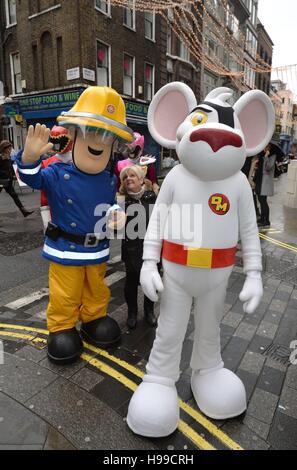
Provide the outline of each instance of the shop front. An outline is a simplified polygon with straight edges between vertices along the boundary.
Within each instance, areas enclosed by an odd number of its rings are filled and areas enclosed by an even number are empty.
[[[19,98],[8,103],[4,104],[4,110],[6,122],[6,135],[13,143],[16,151],[23,147],[27,129],[31,124],[35,125],[38,123],[44,124],[51,129],[56,123],[56,118],[63,111],[69,110],[74,104],[84,89],[83,87],[78,87],[55,92],[37,94],[23,95]]]

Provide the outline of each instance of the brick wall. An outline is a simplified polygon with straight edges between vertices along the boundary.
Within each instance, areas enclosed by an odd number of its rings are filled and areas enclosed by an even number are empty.
[[[144,14],[136,13],[136,33],[123,26],[123,9],[116,7],[112,7],[111,18],[101,13],[94,8],[94,1],[86,0],[23,0],[17,3],[17,25],[5,30],[5,74],[8,87],[8,94],[12,93],[10,74],[10,54],[19,51],[21,55],[22,80],[26,80],[26,88],[24,92],[38,91],[51,88],[64,87],[78,83],[95,84],[81,78],[76,80],[66,81],[66,70],[75,67],[84,67],[96,71],[96,39],[111,45],[112,86],[122,94],[123,88],[123,53],[126,52],[136,57],[135,68],[136,72],[135,89],[137,98],[144,99],[143,95],[138,93],[138,85],[144,85],[144,62],[155,64],[155,90],[160,87],[160,77],[161,51],[159,38],[161,31],[161,24],[160,19],[156,18],[156,43],[145,38],[144,29]],[[42,13],[46,8],[57,7],[48,12]]]

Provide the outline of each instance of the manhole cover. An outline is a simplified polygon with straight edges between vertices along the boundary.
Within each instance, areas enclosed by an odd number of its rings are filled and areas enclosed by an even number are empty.
[[[284,346],[277,344],[272,343],[261,353],[264,355],[281,363],[285,365],[289,365],[289,359],[291,354],[291,350],[288,348]]]

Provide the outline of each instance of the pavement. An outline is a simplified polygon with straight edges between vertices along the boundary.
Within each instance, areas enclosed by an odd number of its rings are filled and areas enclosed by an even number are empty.
[[[252,315],[244,314],[238,296],[244,282],[240,246],[237,253],[236,263],[229,282],[221,331],[223,357],[226,367],[236,372],[245,384],[248,401],[248,410],[239,417],[225,421],[216,421],[206,418],[198,409],[191,394],[189,361],[193,342],[193,318],[189,323],[182,354],[180,379],[176,385],[181,402],[181,418],[178,430],[167,438],[157,439],[140,438],[130,431],[125,421],[128,404],[134,389],[140,383],[155,335],[155,330],[146,324],[141,313],[136,330],[129,332],[125,325],[127,313],[123,295],[124,269],[119,257],[120,249],[119,242],[112,242],[111,259],[108,265],[107,279],[112,295],[108,313],[118,321],[122,330],[122,343],[105,351],[85,343],[85,350],[77,364],[61,367],[52,364],[47,360],[45,311],[48,299],[47,280],[47,264],[40,256],[42,240],[42,227],[38,212],[24,220],[6,194],[0,193],[0,449],[44,449],[165,450],[194,450],[231,449],[262,450],[297,449],[297,366],[289,361],[297,357],[290,346],[297,347],[297,212],[282,206],[281,197],[286,185],[286,174],[276,182],[276,195],[270,199],[272,227],[260,233],[263,255],[263,273],[264,295],[258,310]],[[39,193],[24,189],[21,198],[27,208],[38,208]]]

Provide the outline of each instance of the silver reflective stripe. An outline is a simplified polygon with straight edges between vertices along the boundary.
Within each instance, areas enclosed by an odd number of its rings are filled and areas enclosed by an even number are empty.
[[[125,131],[131,135],[132,138],[133,136],[133,130],[123,124],[106,117],[102,115],[84,112],[63,112],[62,111],[61,116],[68,117],[82,117],[89,118],[104,122],[105,123],[113,125]]]
[[[38,173],[41,167],[41,165],[40,163],[37,167],[29,169],[21,168],[18,167],[19,174],[20,173],[27,175],[34,175]]]
[[[85,260],[91,260],[100,259],[105,257],[108,256],[110,251],[109,248],[101,251],[99,252],[92,253],[86,252],[87,253],[80,252],[74,253],[76,252],[61,251],[50,247],[45,244],[43,248],[43,251],[48,254],[52,256],[60,259]]]

